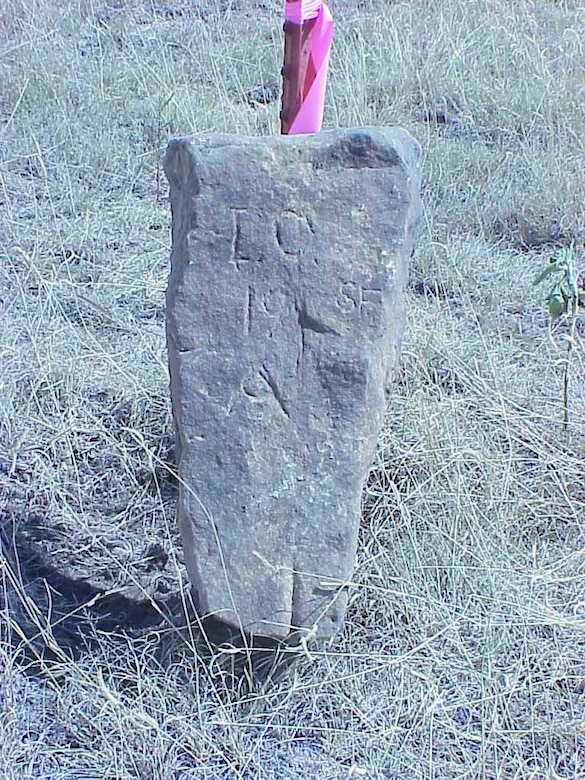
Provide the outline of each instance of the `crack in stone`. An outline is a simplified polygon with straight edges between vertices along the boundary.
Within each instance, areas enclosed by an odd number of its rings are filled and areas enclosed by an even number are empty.
[[[298,376],[301,371],[302,364],[306,346],[305,342],[306,334],[305,330],[302,327],[300,330],[300,347],[296,362],[296,372]]]
[[[295,565],[292,571],[292,587],[290,613],[290,624],[292,628],[296,628],[295,624],[299,617],[297,613],[298,611],[298,606],[297,602],[299,597],[300,587],[299,575]],[[296,548],[296,537],[295,539],[295,550]]]

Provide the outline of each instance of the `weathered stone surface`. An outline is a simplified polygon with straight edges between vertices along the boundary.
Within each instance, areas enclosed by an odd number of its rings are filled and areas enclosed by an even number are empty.
[[[201,611],[247,631],[278,638],[300,630],[320,638],[332,635],[342,623],[355,558],[362,486],[374,454],[385,408],[385,389],[395,367],[404,320],[404,287],[419,216],[420,147],[404,130],[365,128],[301,136],[254,139],[221,135],[195,140],[172,140],[165,159],[173,213],[173,249],[167,299],[167,327],[172,399],[177,431],[181,485],[178,512],[186,562]]]

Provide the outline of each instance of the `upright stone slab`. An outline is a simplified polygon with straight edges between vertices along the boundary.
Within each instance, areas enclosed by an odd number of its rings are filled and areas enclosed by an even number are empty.
[[[201,613],[214,615],[236,629],[280,639],[296,631],[318,638],[331,636],[341,626],[354,564],[363,484],[373,458],[385,411],[385,390],[395,368],[404,321],[404,285],[420,212],[420,146],[401,129],[362,128],[302,136],[251,138],[224,135],[171,141],[165,160],[173,214],[173,246],[167,300],[167,325],[172,401],[177,430],[180,484],[178,515],[186,562]]]

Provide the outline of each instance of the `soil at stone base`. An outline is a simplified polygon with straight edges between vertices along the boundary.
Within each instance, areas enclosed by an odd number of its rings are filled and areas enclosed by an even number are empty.
[[[66,448],[48,444],[39,430],[39,451],[20,453],[14,468],[6,467],[0,472],[0,493],[3,512],[1,529],[3,552],[41,612],[51,610],[51,621],[65,632],[77,631],[85,613],[84,606],[91,603],[91,619],[104,629],[145,627],[159,623],[162,617],[180,611],[181,595],[188,585],[175,518],[177,486],[174,476],[174,455],[172,425],[166,405],[147,399],[129,399],[104,390],[77,401],[68,399],[57,413],[76,417]],[[13,587],[11,607],[18,612],[18,596]]]

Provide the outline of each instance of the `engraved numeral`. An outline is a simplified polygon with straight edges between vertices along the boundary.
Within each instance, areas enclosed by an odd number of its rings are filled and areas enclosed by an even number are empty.
[[[253,313],[254,291],[251,287],[248,287],[247,292],[244,310],[244,334],[247,336],[250,332],[252,327]]]
[[[377,288],[362,288],[361,293],[361,299],[360,312],[364,311],[366,306],[375,306],[383,303],[382,291]]]
[[[361,315],[366,315],[370,312],[373,313],[378,306],[383,303],[383,294],[381,289],[377,288],[366,288],[352,281],[348,281],[341,285],[337,300],[337,305],[344,313],[349,314],[353,312],[357,312]]]
[[[232,210],[233,224],[232,243],[229,263],[233,263],[238,270],[249,265],[251,260],[246,246],[245,225],[243,218],[245,211],[238,209]]]

